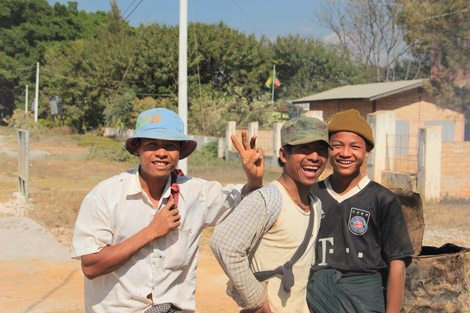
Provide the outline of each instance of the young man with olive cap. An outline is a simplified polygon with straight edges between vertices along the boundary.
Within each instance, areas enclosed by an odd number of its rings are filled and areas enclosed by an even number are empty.
[[[304,116],[287,121],[281,129],[281,147],[279,151],[279,163],[282,168],[282,174],[279,179],[252,193],[244,199],[227,219],[216,227],[210,243],[215,256],[230,280],[226,291],[237,303],[242,308],[242,312],[271,313],[308,313],[306,298],[306,289],[309,271],[314,259],[314,245],[320,222],[321,204],[315,196],[309,195],[310,188],[317,181],[326,165],[329,147],[327,125],[320,120]]]
[[[414,253],[399,199],[396,195],[384,187],[372,181],[365,175],[361,173],[361,168],[374,146],[374,140],[372,130],[366,120],[355,110],[347,110],[332,115],[327,122],[332,149],[329,159],[334,173],[313,187],[311,193],[321,200],[325,215],[322,220],[316,247],[316,260],[309,279],[307,298],[311,312],[320,313],[338,313],[399,312],[402,304],[405,278],[405,262]],[[382,274],[388,270],[386,281],[386,302],[384,298]]]
[[[169,313],[195,311],[195,298],[196,268],[198,261],[198,246],[202,230],[208,226],[221,222],[240,201],[242,194],[262,186],[263,166],[262,151],[254,148],[255,138],[248,144],[245,133],[242,137],[244,148],[235,140],[235,145],[240,154],[248,180],[246,185],[229,185],[222,187],[219,183],[181,176],[174,174],[178,160],[188,157],[196,148],[196,142],[184,134],[183,121],[172,111],[162,108],[146,110],[138,116],[135,136],[126,140],[126,150],[140,158],[140,165],[133,170],[119,174],[98,184],[83,200],[75,226],[72,248],[72,257],[80,259],[85,277],[85,312],[110,313],[122,312]]]

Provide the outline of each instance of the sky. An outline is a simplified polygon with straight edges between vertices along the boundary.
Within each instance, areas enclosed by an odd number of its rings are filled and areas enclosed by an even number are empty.
[[[285,36],[289,34],[298,34],[304,36],[308,36],[320,39],[331,32],[313,22],[314,11],[321,3],[329,0],[194,0],[188,0],[188,23],[194,22],[215,23],[222,21],[232,28],[250,34],[254,33],[257,38],[264,34],[268,39],[273,40],[278,36]],[[179,0],[117,0],[122,16],[127,19],[132,26],[138,26],[142,24],[155,23],[173,25],[179,25]],[[105,11],[110,11],[110,0],[76,0],[78,4],[78,9],[93,12],[100,10]],[[65,4],[71,0],[47,0],[52,5],[57,2]]]

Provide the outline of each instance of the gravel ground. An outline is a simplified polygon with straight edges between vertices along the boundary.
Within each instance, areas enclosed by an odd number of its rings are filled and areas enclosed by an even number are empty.
[[[25,200],[23,196],[18,193],[14,193],[12,199],[4,203],[0,203],[0,244],[0,260],[16,260],[24,258],[40,258],[54,260],[70,260],[68,249],[58,242],[58,240],[46,229],[31,219],[26,216],[27,211],[33,209],[33,205],[29,202]],[[466,231],[455,229],[450,229],[432,228],[426,227],[423,240],[423,246],[432,246],[439,247],[444,244],[449,242],[464,247],[470,247],[470,231]]]
[[[0,260],[17,260],[27,258],[37,258],[53,260],[70,260],[69,251],[61,244],[57,240],[49,231],[25,215],[27,211],[32,209],[32,204],[26,201],[22,195],[15,193],[13,198],[5,203],[0,203]]]
[[[463,247],[470,248],[470,231],[465,231],[457,229],[445,229],[433,227],[426,227],[423,240],[423,246],[430,246],[439,247],[446,243],[452,243]]]
[[[58,242],[56,238],[46,229],[27,216],[27,212],[33,209],[32,203],[27,201],[22,194],[16,191],[8,201],[0,204],[0,260],[20,260],[26,258],[37,258],[62,261],[70,260],[68,249]],[[38,150],[30,150],[30,157],[37,157],[51,154],[49,152]],[[11,156],[16,156],[17,152],[8,149],[4,147],[0,147],[0,154],[4,153]],[[0,177],[1,180],[12,179],[5,177]],[[5,137],[0,135],[0,143]]]

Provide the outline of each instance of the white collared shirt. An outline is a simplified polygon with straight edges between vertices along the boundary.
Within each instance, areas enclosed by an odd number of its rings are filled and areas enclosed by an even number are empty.
[[[361,191],[370,181],[369,177],[366,175],[359,181],[358,185],[354,187],[346,193],[343,195],[341,195],[335,192],[331,185],[330,181],[331,175],[325,179],[325,185],[328,192],[338,203],[340,203],[349,198],[350,198]]]
[[[211,182],[196,178],[179,177],[178,182],[180,189],[178,207],[181,218],[181,225],[163,237],[156,239],[142,248],[122,266],[113,272],[89,280],[85,276],[85,302],[86,312],[108,313],[113,312],[142,312],[153,304],[172,303],[186,312],[193,312],[195,308],[196,268],[199,258],[198,247],[202,230],[208,226],[217,224],[224,219],[232,209],[240,202],[242,185],[228,185],[223,187],[217,182]],[[78,259],[83,255],[99,252],[105,246],[119,244],[146,227],[151,221],[156,213],[162,209],[170,195],[170,178],[166,185],[158,208],[154,207],[148,196],[142,189],[139,179],[138,167],[131,171],[122,173],[98,184],[83,200],[75,226],[72,247],[72,257]],[[151,293],[153,297],[153,302],[145,297]]]

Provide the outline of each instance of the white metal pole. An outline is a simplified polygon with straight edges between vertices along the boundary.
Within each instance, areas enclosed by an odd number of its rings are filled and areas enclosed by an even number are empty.
[[[272,119],[274,104],[274,97],[275,81],[275,65],[273,65],[272,83],[272,101],[271,108],[270,121],[271,126],[272,124]]]
[[[38,120],[38,101],[39,83],[39,62],[37,62],[37,66],[36,81],[35,99],[34,104],[35,108],[34,112],[35,116],[34,117],[34,121],[37,122]]]
[[[28,85],[24,86],[26,87],[25,90],[25,112],[28,113]]]
[[[274,97],[275,81],[275,65],[273,65],[273,72],[272,87],[272,106],[274,103]]]
[[[179,68],[178,91],[178,113],[184,123],[184,133],[187,134],[187,0],[180,0],[179,24]],[[179,167],[187,176],[187,159],[179,161]]]

